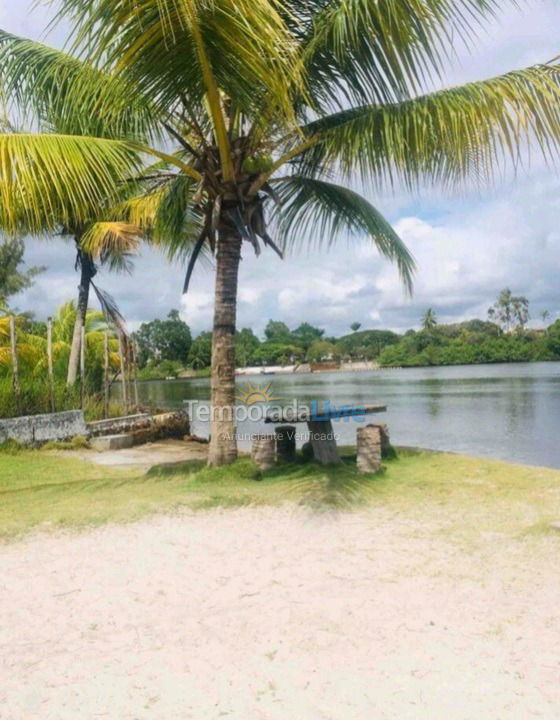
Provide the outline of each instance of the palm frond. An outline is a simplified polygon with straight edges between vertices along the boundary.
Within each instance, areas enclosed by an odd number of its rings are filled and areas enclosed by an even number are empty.
[[[104,319],[108,324],[116,327],[125,337],[128,336],[125,319],[121,313],[115,300],[110,294],[100,288],[92,282],[91,284],[102,309],[102,313],[98,313],[97,325]]]
[[[282,3],[278,0],[147,0],[139,4],[117,0],[100,0],[86,3],[81,0],[61,0],[61,15],[74,24],[74,50],[95,61],[105,60],[112,71],[123,75],[162,108],[174,107],[179,97],[185,97],[191,107],[203,108],[204,99],[210,90],[204,68],[206,60],[220,90],[245,108],[250,109],[260,95],[267,94],[286,115],[292,114],[290,91],[299,80],[297,49],[281,15]]]
[[[5,100],[12,103],[18,116],[28,123],[53,130],[58,133],[84,135],[117,139],[124,137],[142,139],[148,134],[157,134],[157,115],[154,108],[121,76],[101,71],[88,62],[56,49],[0,30],[0,78]]]
[[[186,261],[204,227],[204,218],[193,202],[194,184],[191,179],[182,175],[176,175],[155,186],[138,193],[116,205],[114,211],[115,217],[120,217],[141,229],[143,235],[164,252],[170,260]]]
[[[130,272],[132,268],[131,255],[137,252],[143,237],[142,229],[138,226],[128,223],[116,221],[98,222],[91,225],[81,238],[80,247],[93,257],[95,261],[108,265],[113,270]]]
[[[324,117],[304,127],[305,134],[312,139],[311,147],[304,152],[299,172],[313,175],[320,169],[337,168],[347,175],[359,171],[364,179],[372,178],[379,182],[400,176],[410,187],[425,179],[452,184],[469,177],[487,178],[508,162],[518,163],[530,158],[529,147],[535,143],[548,159],[557,154],[560,137],[560,65],[531,67],[487,80],[445,90],[397,104],[361,106]]]
[[[365,198],[345,187],[320,180],[298,176],[276,181],[275,189],[282,201],[281,207],[275,211],[275,221],[278,225],[284,244],[295,245],[315,237],[318,242],[332,244],[342,237],[369,237],[383,256],[396,264],[403,282],[408,292],[412,292],[412,284],[415,267],[414,259],[391,225]]]
[[[32,134],[0,134],[0,227],[8,233],[39,233],[57,229],[61,224],[72,227],[87,223],[98,216],[109,203],[114,203],[122,196],[124,182],[139,168],[138,154],[123,142],[111,140],[76,136]]]
[[[320,2],[300,3],[288,0],[287,6],[302,19],[299,28],[295,28],[302,50],[304,63],[312,94],[321,102],[340,107],[340,103],[371,102],[383,103],[402,100],[426,88],[426,82],[435,76],[439,76],[457,38],[468,44],[487,17],[492,17],[505,2],[498,0],[408,0],[404,3],[391,0],[376,2],[369,0],[324,0]]]

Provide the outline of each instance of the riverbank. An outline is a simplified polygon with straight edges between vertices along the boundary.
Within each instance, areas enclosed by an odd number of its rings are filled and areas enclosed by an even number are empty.
[[[269,472],[259,480],[247,459],[221,471],[208,471],[192,464],[157,468],[143,475],[49,454],[24,452],[13,456],[0,455],[0,528],[13,541],[0,547],[0,621],[6,653],[0,672],[0,706],[6,718],[89,717],[200,719],[222,716],[283,720],[288,717],[348,720],[366,720],[372,717],[489,720],[535,716],[553,718],[560,714],[557,649],[560,635],[557,607],[559,533],[549,524],[560,517],[560,472],[448,455],[405,453],[376,478],[357,478],[347,467],[334,471],[304,465]],[[14,533],[35,532],[14,543]]]

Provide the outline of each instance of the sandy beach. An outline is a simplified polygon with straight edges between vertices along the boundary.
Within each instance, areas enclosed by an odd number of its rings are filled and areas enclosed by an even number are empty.
[[[57,535],[38,534],[0,548],[0,642],[1,646],[0,717],[4,720],[129,719],[350,720],[393,719],[516,720],[529,717],[555,719],[560,715],[560,621],[558,613],[558,536],[513,539],[497,534],[471,544],[447,534],[436,512],[413,517],[383,507],[337,514],[315,514],[295,506],[225,510],[152,517],[139,523]]]

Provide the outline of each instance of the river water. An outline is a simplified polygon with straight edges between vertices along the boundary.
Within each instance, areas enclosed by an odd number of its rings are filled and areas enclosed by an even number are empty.
[[[338,405],[383,404],[388,406],[388,413],[372,416],[374,422],[387,422],[394,443],[463,453],[471,455],[560,468],[560,362],[553,363],[513,364],[396,369],[349,373],[325,373],[243,377],[238,379],[238,388],[244,391],[249,383],[262,386],[272,382],[271,389],[282,405],[291,403],[295,399],[304,403],[318,402]],[[208,405],[210,381],[199,379],[181,380],[144,382],[139,385],[141,401],[168,408],[179,408],[188,400],[196,400],[201,405]],[[353,444],[358,423],[354,420],[336,420],[334,427],[341,443]],[[260,422],[248,420],[238,424],[241,435],[273,428]],[[208,423],[195,420],[192,428],[196,434],[208,435]],[[241,440],[240,445],[247,447],[249,441]],[[301,424],[298,428],[303,433],[305,429]]]

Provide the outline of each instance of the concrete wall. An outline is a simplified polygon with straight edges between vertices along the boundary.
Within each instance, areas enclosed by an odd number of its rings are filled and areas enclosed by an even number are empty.
[[[87,436],[87,430],[82,410],[78,410],[64,412],[7,419],[0,420],[0,444],[9,440],[14,440],[24,445],[31,445],[54,441],[64,441],[76,436]]]

